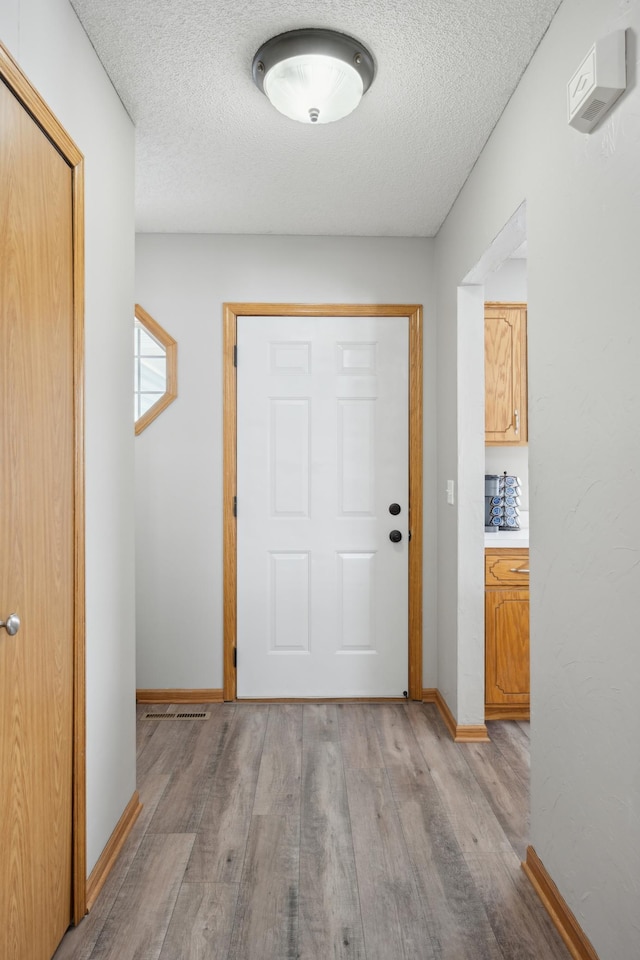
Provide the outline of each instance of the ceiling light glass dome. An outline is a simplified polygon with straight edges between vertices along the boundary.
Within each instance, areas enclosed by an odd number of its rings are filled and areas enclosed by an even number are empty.
[[[265,94],[275,108],[288,117],[303,123],[328,123],[343,118],[353,111],[372,82],[374,74],[373,58],[367,49],[356,40],[343,34],[321,29],[305,29],[283,34],[268,41],[256,53],[253,63],[253,77],[256,84]]]

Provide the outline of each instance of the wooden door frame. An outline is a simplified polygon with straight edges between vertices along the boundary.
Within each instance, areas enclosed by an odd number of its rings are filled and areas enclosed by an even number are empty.
[[[423,520],[422,480],[423,466],[423,318],[421,305],[402,305],[242,303],[224,303],[223,308],[223,629],[223,700],[235,700],[237,694],[235,656],[237,629],[237,537],[234,511],[237,471],[237,379],[234,361],[234,349],[237,343],[237,322],[239,317],[251,316],[336,317],[407,317],[409,321],[409,527],[411,534],[408,548],[408,696],[414,700],[422,700],[422,588]]]
[[[53,144],[69,166],[72,177],[72,200],[73,340],[74,470],[74,578],[73,695],[72,852],[71,922],[78,923],[86,912],[86,772],[85,768],[86,734],[85,706],[86,700],[85,657],[85,524],[84,387],[84,159],[82,154],[5,47],[0,42],[0,78]]]

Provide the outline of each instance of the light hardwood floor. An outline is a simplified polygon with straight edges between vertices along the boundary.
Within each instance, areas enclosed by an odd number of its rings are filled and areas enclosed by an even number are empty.
[[[433,704],[232,704],[203,705],[211,719],[158,721],[143,718],[148,711],[184,712],[198,707],[138,707],[138,778],[144,809],[90,915],[64,938],[54,960],[402,960],[567,960],[569,955],[520,868],[528,837],[529,725],[510,722],[490,723],[490,744],[454,744]]]

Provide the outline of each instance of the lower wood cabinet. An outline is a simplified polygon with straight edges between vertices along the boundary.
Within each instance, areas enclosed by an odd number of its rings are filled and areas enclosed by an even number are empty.
[[[487,548],[485,552],[485,719],[528,719],[530,698],[529,591],[528,549]]]

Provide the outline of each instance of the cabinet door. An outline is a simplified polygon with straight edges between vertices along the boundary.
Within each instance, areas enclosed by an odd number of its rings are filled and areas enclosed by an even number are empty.
[[[528,704],[530,684],[529,657],[529,590],[487,590],[485,597],[485,627],[486,659],[485,698],[487,704]]]
[[[515,304],[485,304],[485,441],[489,444],[525,444],[527,440],[527,395],[526,306]]]

